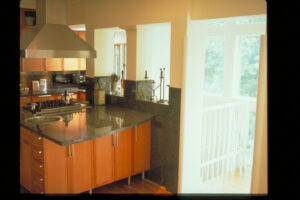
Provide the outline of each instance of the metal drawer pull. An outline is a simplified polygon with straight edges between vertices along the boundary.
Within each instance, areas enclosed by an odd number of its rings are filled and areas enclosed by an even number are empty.
[[[42,137],[38,137],[38,140],[42,140]]]
[[[40,95],[37,97],[50,97],[52,95]]]
[[[73,158],[74,154],[74,145],[72,143],[71,148],[71,155]]]
[[[44,192],[40,192],[40,194],[44,194]]]
[[[43,178],[40,178],[40,181],[43,182]]]
[[[43,165],[39,165],[40,168],[43,168]]]
[[[41,149],[39,152],[38,150],[38,154],[42,154],[42,153]]]
[[[116,146],[118,146],[118,133],[116,133]]]

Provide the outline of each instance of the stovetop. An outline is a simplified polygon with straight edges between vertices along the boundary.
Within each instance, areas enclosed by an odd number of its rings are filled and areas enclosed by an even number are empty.
[[[27,105],[22,108],[32,113],[37,114],[57,113],[75,110],[78,110],[86,107],[87,106],[86,102],[79,101],[75,102],[71,100],[70,103],[71,104],[65,104],[63,100],[47,100],[49,101],[35,102],[37,105],[36,110],[34,111],[31,110],[31,104]]]

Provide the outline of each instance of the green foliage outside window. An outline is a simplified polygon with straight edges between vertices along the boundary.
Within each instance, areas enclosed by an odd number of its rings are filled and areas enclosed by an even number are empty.
[[[205,63],[205,77],[204,88],[205,92],[207,92],[221,94],[222,90],[223,81],[223,77],[224,55],[224,37],[209,37],[206,42]]]
[[[259,60],[260,40],[260,36],[241,36],[239,41],[240,51],[240,88],[239,92],[240,96],[256,97],[257,95],[258,72]]]

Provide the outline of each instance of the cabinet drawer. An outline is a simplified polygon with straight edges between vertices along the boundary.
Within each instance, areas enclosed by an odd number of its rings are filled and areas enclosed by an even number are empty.
[[[32,155],[34,159],[43,163],[44,157],[44,155],[43,157],[44,153],[42,149],[33,147],[32,150]]]
[[[37,173],[41,176],[44,176],[44,164],[41,162],[35,161],[37,160],[32,159],[31,162],[31,169]]]
[[[43,149],[43,137],[35,133],[33,133],[32,136],[32,144],[35,148],[39,149]]]
[[[36,185],[34,186],[38,187],[39,191],[44,191],[44,177],[39,175],[40,174],[38,174],[34,172],[32,172],[32,185]]]

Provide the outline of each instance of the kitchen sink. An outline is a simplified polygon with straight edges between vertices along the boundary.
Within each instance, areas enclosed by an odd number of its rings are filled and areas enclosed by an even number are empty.
[[[61,121],[61,117],[59,116],[37,116],[29,118],[26,121],[37,124],[41,124],[50,123],[58,121]]]

